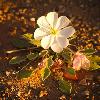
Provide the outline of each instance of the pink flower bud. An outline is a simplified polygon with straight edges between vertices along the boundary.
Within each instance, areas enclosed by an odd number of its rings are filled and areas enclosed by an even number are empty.
[[[88,60],[84,54],[77,52],[76,53],[73,60],[73,68],[76,70],[80,70],[81,68],[87,70],[89,70],[90,65],[90,61]]]

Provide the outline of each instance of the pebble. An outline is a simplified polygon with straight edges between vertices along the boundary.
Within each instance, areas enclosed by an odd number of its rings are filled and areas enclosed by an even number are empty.
[[[97,76],[97,79],[100,83],[100,76]]]
[[[6,71],[6,75],[9,76],[10,74],[10,72],[8,71]]]
[[[87,84],[86,79],[82,79],[79,83],[81,85],[85,85],[86,87]]]
[[[30,20],[34,22],[35,20],[35,18],[30,18]]]
[[[85,92],[84,90],[84,94],[87,96],[89,96],[89,91],[87,89]]]

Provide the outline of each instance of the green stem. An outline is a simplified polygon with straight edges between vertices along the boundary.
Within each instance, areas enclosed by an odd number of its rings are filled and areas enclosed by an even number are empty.
[[[31,47],[33,48],[25,49],[13,50],[6,51],[7,55],[8,54],[14,53],[22,51],[35,49],[39,47]]]
[[[24,67],[15,73],[16,74],[17,74],[29,65],[32,61],[29,61]]]
[[[67,49],[73,53],[74,54],[76,53],[71,49],[67,47]]]

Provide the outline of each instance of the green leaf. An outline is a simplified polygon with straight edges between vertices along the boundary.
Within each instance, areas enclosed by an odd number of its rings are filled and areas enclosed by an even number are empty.
[[[38,53],[31,53],[27,55],[27,58],[30,60],[34,60],[39,56]]]
[[[59,81],[59,89],[63,92],[69,94],[71,93],[72,89],[72,87],[70,83],[69,82],[62,79],[60,80]]]
[[[18,78],[22,79],[23,78],[27,78],[31,76],[29,75],[31,75],[33,71],[31,70],[32,71],[28,70],[22,70],[22,71],[18,73]]]
[[[95,70],[100,69],[100,65],[99,65],[95,62],[91,62],[90,69],[91,70]]]
[[[16,56],[12,58],[9,62],[9,64],[19,64],[27,59],[25,58],[27,57]]]
[[[50,56],[47,60],[47,67],[51,67],[53,64],[53,59],[52,61],[53,56]]]
[[[74,69],[72,67],[68,67],[70,68],[67,68],[68,73],[71,73],[69,74],[75,75],[76,74]]]
[[[43,81],[49,77],[51,73],[50,69],[49,69],[51,65],[52,67],[53,62],[52,57],[53,59],[53,56],[49,56],[51,57],[45,59],[46,61],[46,63],[44,69],[43,69],[41,74],[42,78]]]
[[[50,69],[46,67],[47,68],[44,68],[41,74],[42,78],[43,81],[49,77],[51,73]]]
[[[100,64],[100,57],[95,55],[95,56],[90,57],[90,59],[92,62],[96,62],[96,63]]]
[[[71,60],[71,54],[68,50],[63,52],[61,53],[63,54],[61,54],[64,60],[67,62]]]
[[[32,35],[34,34],[28,33],[24,34],[23,33],[22,37],[28,40],[33,39],[34,36]]]
[[[43,50],[38,54],[43,57],[47,55],[48,54],[48,50]]]
[[[30,43],[37,46],[38,48],[41,44],[41,41],[40,40],[32,39],[29,41]]]
[[[92,54],[96,52],[94,49],[90,48],[89,49],[85,49],[83,52],[83,53]]]
[[[38,40],[34,39],[34,38],[33,34],[28,33],[21,36],[29,41],[29,43],[30,43],[37,46],[40,46],[40,42],[41,44],[40,40]]]
[[[28,42],[22,39],[15,38],[11,40],[12,45],[18,48],[25,48],[30,46]]]

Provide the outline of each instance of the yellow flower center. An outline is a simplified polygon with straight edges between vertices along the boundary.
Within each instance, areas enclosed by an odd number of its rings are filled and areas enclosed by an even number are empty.
[[[52,28],[50,32],[52,35],[56,35],[57,34],[57,30],[53,28],[53,30]]]

